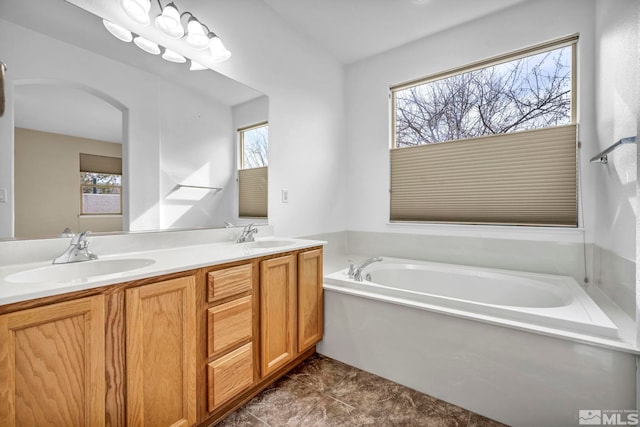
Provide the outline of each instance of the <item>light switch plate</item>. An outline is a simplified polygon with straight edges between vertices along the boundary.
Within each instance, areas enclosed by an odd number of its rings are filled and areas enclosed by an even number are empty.
[[[0,203],[6,203],[7,201],[7,189],[5,188],[0,188]]]
[[[282,203],[288,203],[289,199],[289,196],[288,189],[282,189]]]

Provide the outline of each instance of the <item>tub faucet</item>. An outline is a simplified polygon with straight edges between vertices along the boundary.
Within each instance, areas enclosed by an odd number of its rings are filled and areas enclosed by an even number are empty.
[[[86,261],[99,259],[96,255],[88,249],[89,242],[86,237],[91,231],[85,231],[76,235],[72,238],[69,246],[64,253],[54,259],[52,263],[55,264],[60,264]]]
[[[251,223],[243,228],[243,230],[241,234],[237,239],[237,243],[251,242],[255,241],[254,236],[258,231],[258,229],[253,225],[255,224]]]
[[[366,260],[361,264],[358,266],[353,268],[353,276],[351,276],[351,272],[352,270],[350,266],[349,274],[354,280],[360,282],[363,280],[362,277],[362,272],[364,268],[371,264],[375,262],[382,262],[384,258],[380,257],[373,257]]]

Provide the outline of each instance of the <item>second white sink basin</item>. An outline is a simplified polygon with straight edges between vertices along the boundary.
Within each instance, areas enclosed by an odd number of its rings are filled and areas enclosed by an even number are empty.
[[[104,260],[98,260],[63,264],[59,264],[27,270],[12,274],[5,278],[6,282],[21,283],[65,282],[87,279],[87,278],[129,271],[151,265],[156,262],[151,259],[126,259]]]
[[[261,241],[257,241],[245,243],[247,247],[256,248],[263,248],[263,249],[287,246],[295,243],[295,241],[289,240],[265,240]]]

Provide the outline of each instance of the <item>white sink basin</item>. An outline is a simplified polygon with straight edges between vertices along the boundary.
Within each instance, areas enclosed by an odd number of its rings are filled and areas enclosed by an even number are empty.
[[[250,242],[246,243],[246,246],[252,248],[261,248],[265,249],[286,246],[296,243],[291,240],[265,240],[263,241],[258,241]]]
[[[118,273],[133,270],[154,264],[156,262],[151,259],[117,259],[113,260],[98,260],[54,265],[22,271],[8,276],[4,279],[8,282],[19,283],[65,282],[69,282],[79,280],[83,280],[93,277]]]

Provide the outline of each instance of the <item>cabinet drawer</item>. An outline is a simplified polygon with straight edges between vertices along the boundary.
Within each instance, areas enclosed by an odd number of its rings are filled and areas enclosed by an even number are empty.
[[[208,333],[208,357],[214,357],[231,349],[244,342],[252,340],[253,330],[253,296],[248,296],[215,307],[209,308],[207,313]]]
[[[214,302],[219,301],[225,298],[252,290],[252,277],[253,268],[252,263],[240,266],[214,271],[208,273],[208,302]]]
[[[252,343],[248,343],[242,347],[208,364],[208,409],[210,413],[217,407],[236,396],[244,390],[252,386],[254,381],[253,374],[253,358]]]

